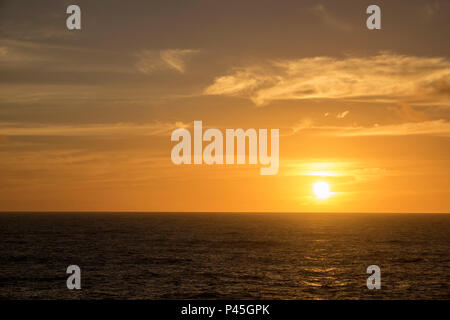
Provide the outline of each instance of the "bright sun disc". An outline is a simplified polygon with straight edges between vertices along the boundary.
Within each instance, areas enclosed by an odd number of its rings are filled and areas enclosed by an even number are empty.
[[[313,191],[317,198],[321,199],[325,199],[330,197],[331,195],[329,184],[326,182],[315,182],[313,186]]]

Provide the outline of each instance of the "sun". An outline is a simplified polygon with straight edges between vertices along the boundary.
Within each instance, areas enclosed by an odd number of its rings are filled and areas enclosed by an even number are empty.
[[[313,191],[317,198],[320,199],[325,199],[329,198],[332,194],[330,191],[330,188],[328,183],[323,181],[319,182],[317,182],[313,184]]]

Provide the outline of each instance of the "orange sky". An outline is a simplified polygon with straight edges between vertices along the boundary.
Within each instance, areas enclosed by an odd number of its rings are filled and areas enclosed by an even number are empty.
[[[67,1],[32,2],[15,0],[0,2],[0,211],[85,210],[189,211],[400,212],[450,212],[450,44],[448,40],[450,5],[448,1],[408,1],[408,6],[399,2],[377,1],[382,10],[382,31],[368,31],[365,25],[367,3],[356,1],[136,1],[131,4],[120,1],[77,1],[82,11],[82,31],[68,31],[65,24]],[[255,165],[175,166],[171,161],[171,132],[180,127],[192,128],[194,120],[202,120],[205,128],[280,128],[280,167],[277,176],[262,176]],[[313,194],[313,183],[324,180],[331,186],[332,196],[321,201]]]

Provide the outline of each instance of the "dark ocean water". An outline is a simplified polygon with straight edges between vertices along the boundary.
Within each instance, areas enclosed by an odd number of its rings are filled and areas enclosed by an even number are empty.
[[[149,213],[2,213],[0,217],[0,298],[29,299],[235,299],[450,299],[450,215],[414,214],[301,214]],[[82,290],[68,290],[66,286],[66,267],[72,264],[81,266]],[[368,290],[366,286],[366,267],[374,264],[381,268],[382,290]]]

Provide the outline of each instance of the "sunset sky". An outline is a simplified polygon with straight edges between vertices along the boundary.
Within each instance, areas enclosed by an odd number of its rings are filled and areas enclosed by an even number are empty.
[[[373,1],[266,1],[203,0],[163,1],[39,1],[0,0],[0,210],[140,211],[399,212],[450,212],[450,4],[449,0]],[[192,128],[194,120],[202,120],[205,128],[280,128],[280,167],[277,176],[261,176],[257,165],[174,165],[171,160],[171,132],[180,127]],[[80,5],[82,14],[82,30],[69,31],[66,27],[66,7],[71,4]],[[372,4],[379,4],[382,14],[382,30],[367,30],[365,9]],[[332,196],[321,198],[313,193],[315,182],[327,182]]]

